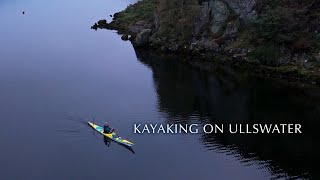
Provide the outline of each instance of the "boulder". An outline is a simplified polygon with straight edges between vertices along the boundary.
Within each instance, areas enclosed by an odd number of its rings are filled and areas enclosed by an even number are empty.
[[[101,20],[100,21],[99,19],[98,24],[100,27],[105,26],[107,25],[107,21],[104,19]]]
[[[97,30],[98,28],[98,24],[96,22],[92,27],[91,25],[91,29]]]
[[[149,42],[149,38],[151,34],[151,29],[144,29],[139,33],[137,35],[135,41],[135,45],[137,46],[141,46],[145,45]]]
[[[128,40],[133,42],[135,40],[135,36],[131,35],[128,37]]]
[[[121,36],[121,39],[125,41],[127,41],[129,38],[130,37],[126,34],[125,34]]]
[[[130,34],[136,34],[140,33],[143,29],[150,29],[152,28],[152,24],[148,23],[144,21],[139,21],[135,23],[134,23],[129,29]]]

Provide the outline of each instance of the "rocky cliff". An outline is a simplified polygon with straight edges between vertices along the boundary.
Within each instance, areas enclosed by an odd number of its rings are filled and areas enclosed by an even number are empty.
[[[227,59],[235,59],[270,67],[279,67],[287,73],[295,72],[301,75],[319,75],[320,69],[320,1],[314,0],[142,0],[121,12],[115,14],[112,22],[99,25],[99,23],[94,25],[93,28],[105,28],[118,30],[120,34],[129,34],[135,48],[147,48],[162,52],[204,57],[208,61],[212,61],[217,54],[225,54]],[[313,78],[312,82],[319,82]]]

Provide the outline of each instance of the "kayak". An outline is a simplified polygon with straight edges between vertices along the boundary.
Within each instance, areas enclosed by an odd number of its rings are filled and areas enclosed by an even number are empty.
[[[89,127],[90,126],[101,134],[110,139],[118,143],[128,146],[130,146],[130,147],[134,145],[133,143],[127,140],[126,140],[119,136],[115,133],[114,132],[110,133],[104,133],[103,127],[102,127],[90,122],[88,122]]]

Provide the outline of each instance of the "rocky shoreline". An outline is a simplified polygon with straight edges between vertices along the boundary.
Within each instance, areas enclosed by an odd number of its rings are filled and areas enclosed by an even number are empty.
[[[262,6],[269,6],[269,4],[260,4],[255,0],[244,1],[224,0],[190,1],[183,5],[178,3],[179,8],[175,7],[177,5],[168,6],[166,0],[158,2],[157,0],[143,0],[127,7],[124,11],[114,14],[113,21],[109,23],[105,20],[101,20],[93,25],[91,29],[106,29],[117,30],[123,40],[130,40],[136,50],[142,49],[152,51],[161,55],[165,54],[176,55],[191,63],[203,63],[227,65],[238,71],[247,72],[256,76],[286,79],[290,81],[299,81],[313,84],[320,85],[320,51],[318,47],[319,40],[317,38],[320,28],[318,22],[320,22],[319,14],[314,15],[320,8],[320,3],[314,3],[317,1],[310,1],[308,12],[310,15],[308,22],[310,27],[306,27],[310,33],[302,28],[301,31],[294,32],[293,34],[301,33],[301,37],[293,38],[292,41],[281,42],[275,41],[283,36],[282,32],[276,32],[273,38],[279,38],[275,40],[267,38],[258,34],[258,30],[252,28],[264,17],[267,12]],[[315,35],[310,40],[302,37],[303,32],[307,36]],[[288,9],[292,5],[281,4],[281,8],[285,7]],[[260,26],[264,26],[269,22],[265,19]],[[306,4],[300,4],[291,8],[296,8]],[[283,28],[289,28],[282,24]],[[266,26],[267,29],[271,27]]]

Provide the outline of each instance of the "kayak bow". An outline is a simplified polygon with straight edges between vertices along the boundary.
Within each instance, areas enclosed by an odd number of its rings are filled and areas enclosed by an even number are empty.
[[[119,136],[115,133],[114,132],[110,133],[104,133],[103,127],[97,125],[90,122],[88,122],[89,127],[90,126],[101,134],[114,141],[121,144],[128,146],[130,146],[130,147],[134,145],[132,142],[126,140]]]

